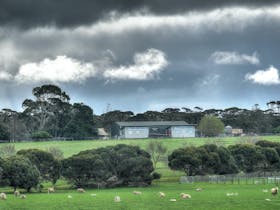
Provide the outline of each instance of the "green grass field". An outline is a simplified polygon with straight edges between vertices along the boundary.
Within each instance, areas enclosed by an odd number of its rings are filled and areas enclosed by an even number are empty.
[[[131,140],[104,140],[70,141],[54,141],[32,142],[24,142],[14,143],[17,150],[24,149],[32,148],[45,149],[52,146],[58,148],[63,151],[65,157],[68,157],[81,151],[96,148],[103,147],[111,145],[122,144],[136,145],[141,147],[141,148],[145,149],[149,141],[153,140],[151,139],[135,139]],[[195,146],[210,143],[214,143],[214,144],[227,146],[232,144],[241,143],[249,143],[253,141],[263,140],[276,141],[280,141],[280,136],[258,136],[256,137],[237,137],[215,138],[196,138],[174,139],[153,139],[155,141],[161,141],[168,149],[168,153],[172,152],[175,149],[182,147],[193,145]],[[5,144],[7,143],[2,143],[0,146]]]
[[[56,188],[58,189],[54,194],[40,193],[33,192],[27,195],[27,199],[24,200],[14,197],[10,188],[4,188],[0,189],[3,192],[8,192],[8,197],[6,201],[0,201],[0,209],[11,210],[28,210],[32,209],[37,210],[87,210],[91,209],[104,210],[110,209],[137,210],[146,210],[185,209],[208,210],[217,209],[222,210],[231,209],[235,210],[248,209],[280,209],[280,195],[273,197],[269,192],[264,194],[263,189],[270,189],[273,185],[238,184],[210,184],[206,183],[194,184],[179,184],[178,179],[184,173],[168,169],[166,160],[167,154],[158,165],[157,169],[163,176],[159,182],[155,182],[151,187],[143,188],[127,188],[105,189],[100,190],[94,189],[87,189],[85,194],[79,194],[62,180],[58,182]],[[81,141],[63,141],[57,142],[53,141],[37,142],[14,143],[16,150],[31,148],[45,149],[52,146],[61,149],[66,157],[70,156],[84,150],[118,144],[122,143],[132,145],[137,145],[145,149],[148,143],[152,139],[140,139],[138,140],[103,140]],[[274,136],[267,136],[265,137],[250,137],[222,138],[201,138],[179,139],[159,139],[155,141],[161,141],[168,147],[168,154],[177,148],[192,145],[200,145],[208,143],[212,143],[225,146],[238,143],[251,143],[260,140],[280,141],[280,137]],[[182,192],[191,194],[192,198],[187,200],[181,199],[179,195]],[[116,195],[121,196],[121,202],[116,204],[113,200]],[[132,194],[133,190],[141,191],[144,194],[137,196]],[[166,194],[166,198],[159,198],[158,193],[161,191]],[[239,193],[235,196],[227,196],[226,193]],[[200,192],[194,191],[198,187],[205,189]],[[176,199],[176,202],[171,202],[172,197]],[[68,198],[69,194],[73,198]],[[91,196],[94,192],[95,197]]]
[[[27,194],[27,198],[24,200],[16,198],[10,193],[6,201],[0,201],[0,209],[11,210],[28,210],[32,209],[41,210],[90,210],[94,209],[107,210],[121,209],[126,210],[161,210],[166,209],[183,210],[187,209],[200,210],[225,210],[230,209],[234,210],[255,209],[280,209],[280,199],[279,195],[274,197],[269,192],[264,194],[263,189],[270,189],[272,185],[247,185],[215,184],[204,184],[206,183],[194,184],[163,183],[147,188],[125,188],[94,190],[87,190],[84,194],[78,193],[74,190],[61,190],[53,194],[41,193],[35,193]],[[179,197],[182,192],[190,194],[193,198],[184,200]],[[120,195],[121,202],[117,203],[113,201],[116,195]],[[132,194],[133,190],[141,191],[143,195],[136,195]],[[167,197],[161,198],[157,195],[161,191],[165,193]],[[226,193],[238,193],[238,195],[232,196],[227,196]],[[198,187],[203,187],[202,191],[198,192],[194,189]],[[176,198],[176,202],[169,201]],[[96,196],[91,196],[91,194],[96,194]],[[69,194],[73,198],[68,198]],[[265,200],[270,198],[270,201]]]

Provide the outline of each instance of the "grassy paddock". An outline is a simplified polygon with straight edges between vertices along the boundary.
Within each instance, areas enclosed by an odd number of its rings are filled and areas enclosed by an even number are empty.
[[[49,147],[54,147],[58,148],[63,151],[66,158],[81,151],[96,148],[119,144],[137,145],[144,149],[146,148],[148,143],[152,140],[157,141],[161,141],[168,149],[168,153],[172,152],[173,150],[178,148],[192,145],[195,146],[201,145],[209,143],[226,146],[238,143],[251,143],[259,140],[280,141],[280,136],[259,136],[255,137],[236,137],[214,138],[195,138],[173,139],[170,138],[166,139],[136,139],[130,140],[132,139],[124,140],[98,140],[76,141],[54,141],[32,142],[22,142],[14,143],[16,150],[34,148],[42,149],[46,149]],[[9,143],[2,143],[0,146],[8,144]]]
[[[10,210],[28,210],[32,209],[41,210],[67,210],[71,209],[78,210],[90,210],[94,209],[107,210],[121,209],[126,210],[157,210],[170,209],[174,210],[191,209],[199,210],[230,209],[238,210],[249,209],[280,209],[280,203],[279,196],[272,196],[269,192],[264,194],[263,189],[270,189],[273,185],[256,185],[206,184],[204,183],[194,184],[162,183],[160,184],[145,188],[122,188],[114,189],[92,190],[86,190],[86,193],[80,194],[73,190],[61,190],[53,194],[41,193],[35,193],[27,194],[27,199],[23,200],[16,198],[11,194],[8,194],[8,199],[0,202],[1,209]],[[188,200],[181,199],[179,195],[182,192],[190,194],[192,198]],[[121,203],[115,203],[113,200],[117,194],[121,197]],[[141,191],[143,195],[137,196],[132,194],[133,190]],[[159,198],[158,193],[161,191],[166,194],[166,198]],[[227,196],[226,193],[239,193],[235,196]],[[204,188],[200,193],[195,190],[198,187]],[[178,201],[170,202],[174,197]],[[91,194],[96,194],[96,196],[91,196]],[[69,194],[73,198],[68,198]],[[271,199],[267,202],[265,199]]]

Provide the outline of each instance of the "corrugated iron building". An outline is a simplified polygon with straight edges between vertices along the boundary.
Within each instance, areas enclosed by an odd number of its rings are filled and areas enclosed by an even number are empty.
[[[113,125],[112,130],[112,137],[115,138],[125,139],[150,138],[182,138],[195,137],[195,125],[186,123],[185,121],[129,121],[125,122],[117,122]]]

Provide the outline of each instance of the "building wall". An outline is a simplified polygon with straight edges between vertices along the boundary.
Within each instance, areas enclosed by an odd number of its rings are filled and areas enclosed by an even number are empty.
[[[149,136],[149,128],[147,127],[125,127],[122,134],[123,134],[123,137],[128,139],[131,138],[133,139],[138,138],[148,138]]]
[[[172,126],[171,129],[171,137],[174,138],[182,138],[191,137],[195,137],[195,127],[193,126]]]

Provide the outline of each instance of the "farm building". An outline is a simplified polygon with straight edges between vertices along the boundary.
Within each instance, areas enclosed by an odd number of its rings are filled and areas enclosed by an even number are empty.
[[[113,125],[112,130],[112,137],[117,138],[125,139],[148,138],[162,138],[166,137],[173,138],[180,138],[195,137],[195,125],[189,124],[184,121],[133,121],[127,122],[117,122]]]

